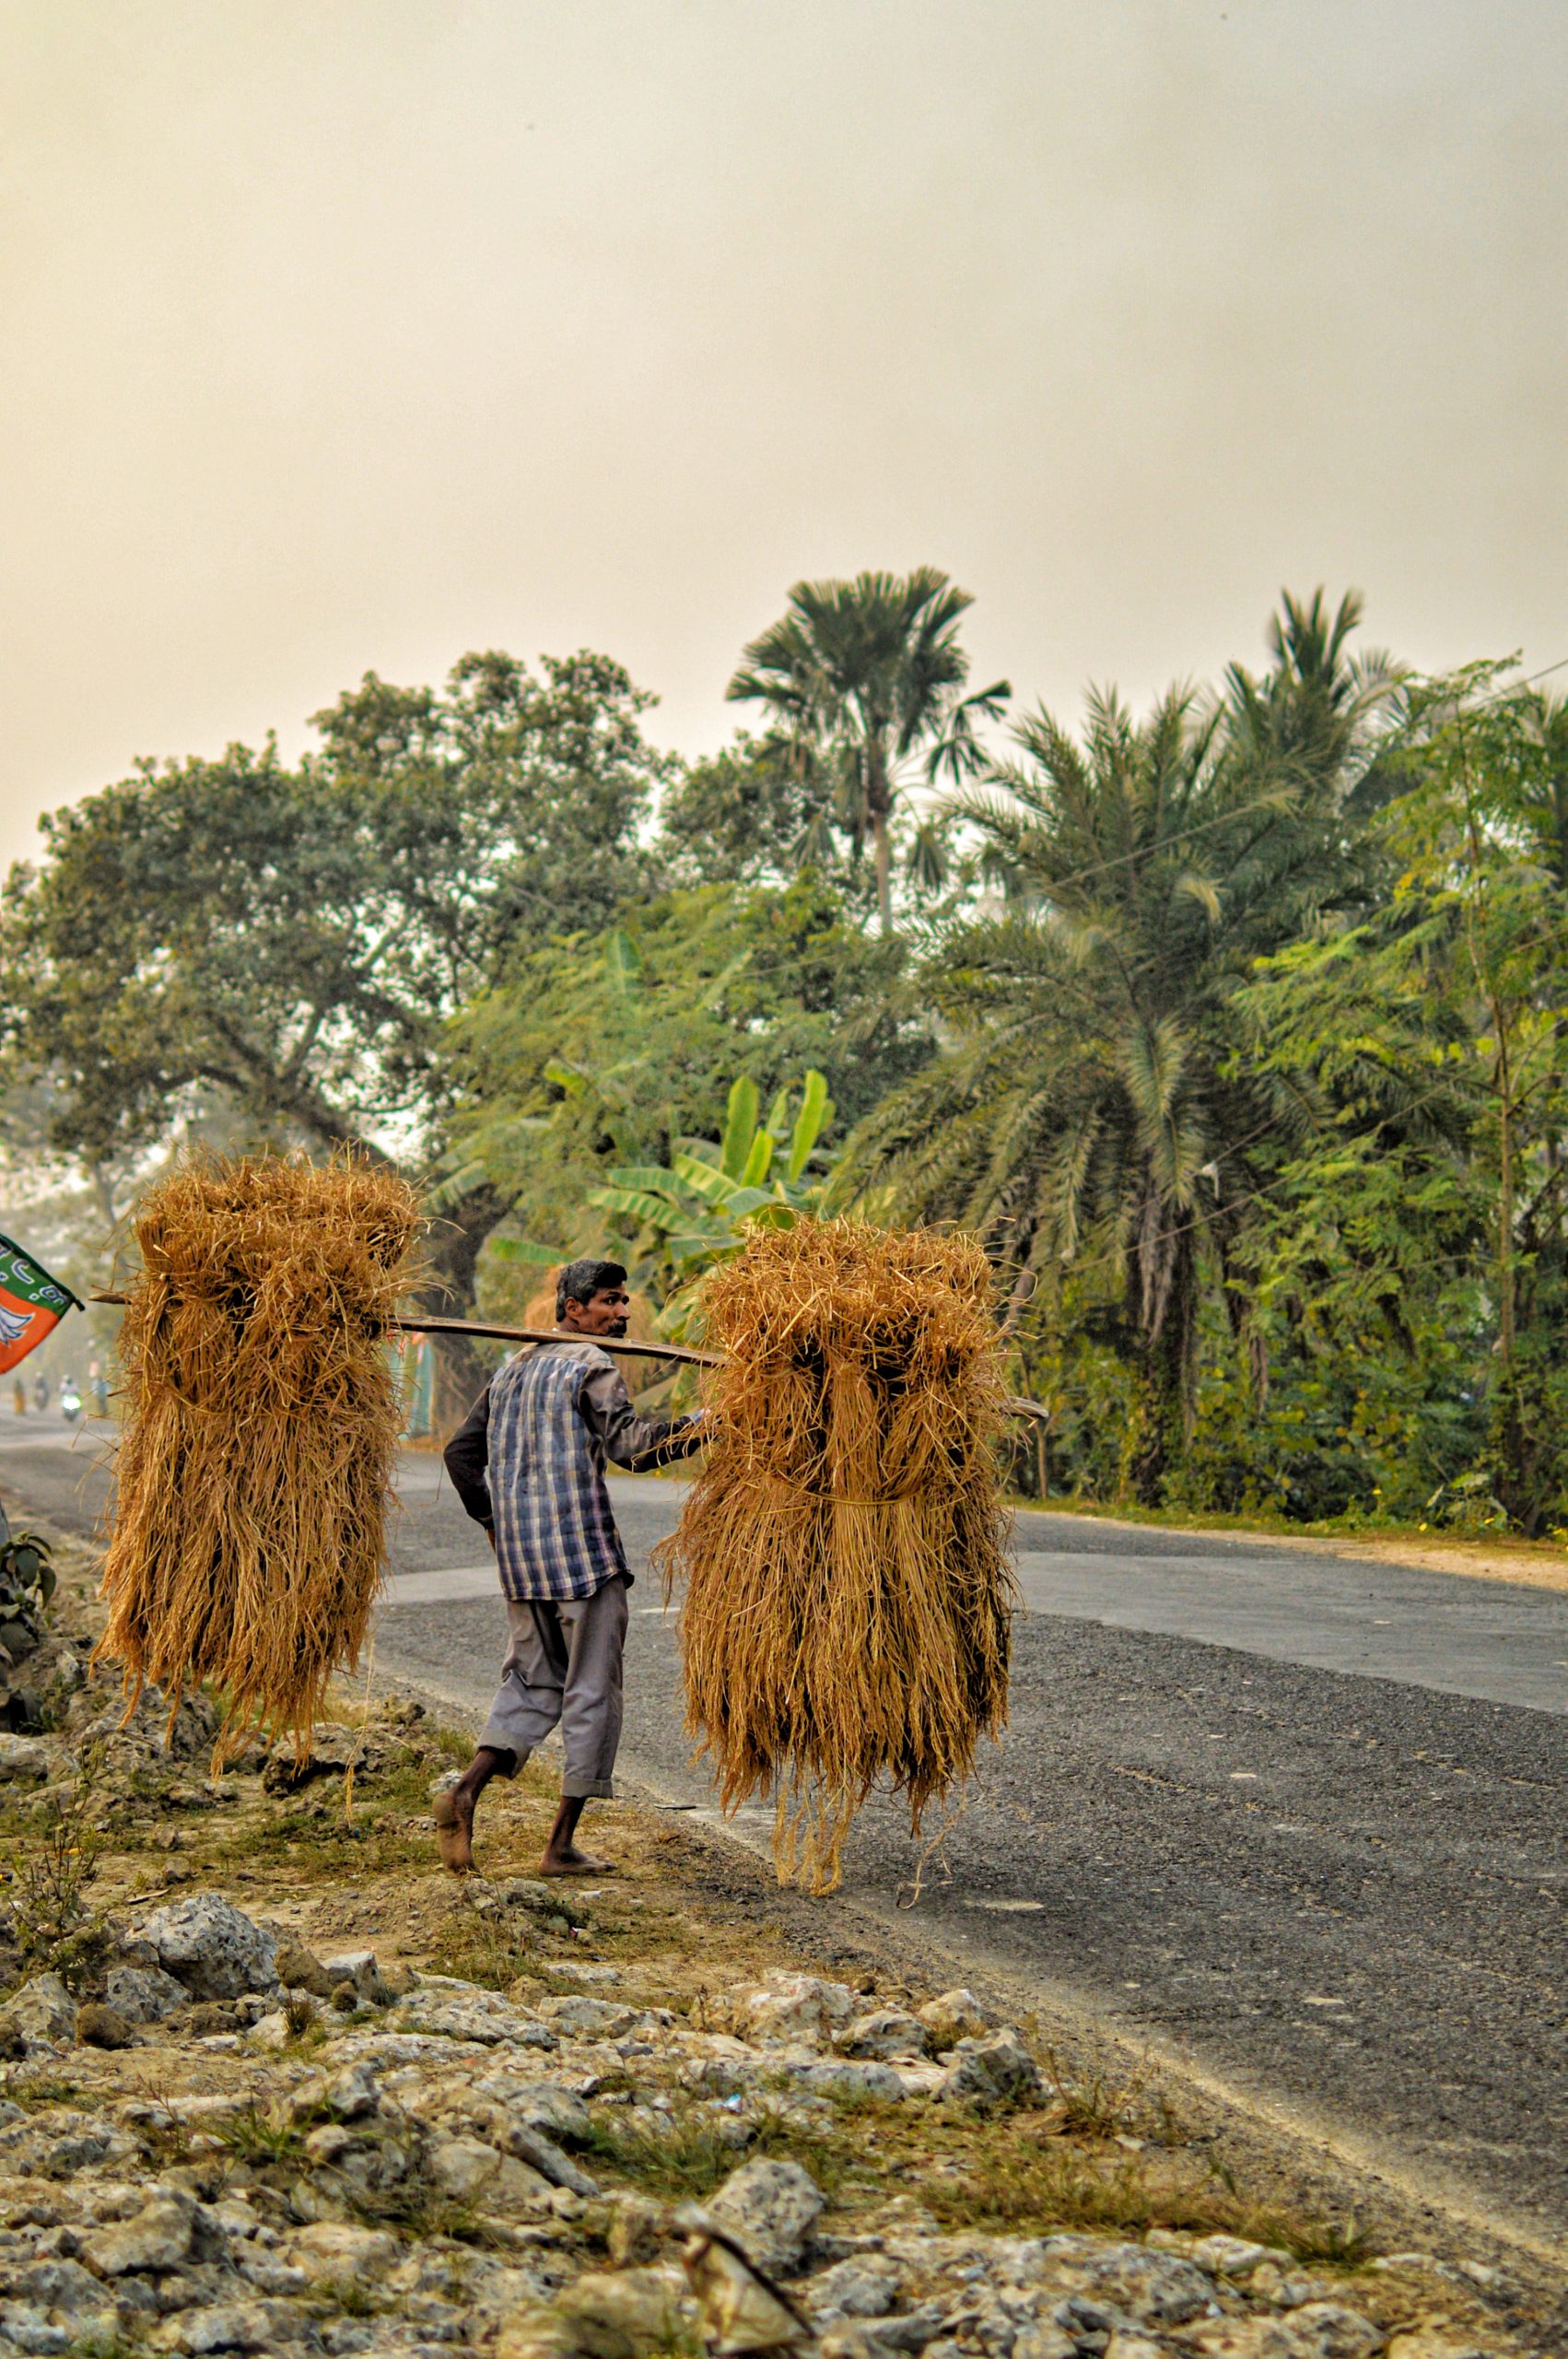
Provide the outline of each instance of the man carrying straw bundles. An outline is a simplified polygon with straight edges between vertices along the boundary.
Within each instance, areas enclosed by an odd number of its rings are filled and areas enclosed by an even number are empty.
[[[437,1799],[435,1815],[441,1859],[457,1874],[473,1870],[472,1836],[476,1802],[493,1776],[513,1777],[532,1750],[559,1724],[565,1751],[561,1803],[540,1866],[544,1875],[603,1875],[612,1866],[578,1849],[574,1836],[587,1800],[614,1798],[613,1771],[622,1723],[622,1662],[631,1578],[604,1481],[605,1460],[641,1472],[690,1454],[704,1439],[698,1416],[666,1423],[638,1416],[614,1363],[592,1339],[626,1333],[626,1272],[615,1262],[579,1259],[562,1271],[556,1294],[558,1343],[539,1345],[509,1360],[492,1379],[444,1453],[453,1485],[467,1513],[486,1528],[497,1555],[511,1631],[499,1689],[473,1761],[456,1786]]]

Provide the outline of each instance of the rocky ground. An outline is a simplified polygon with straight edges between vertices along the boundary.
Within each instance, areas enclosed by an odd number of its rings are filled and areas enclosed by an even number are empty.
[[[216,1710],[198,1696],[173,1715],[146,1696],[124,1728],[113,1687],[89,1670],[91,1559],[69,1549],[54,1628],[25,1672],[42,1727],[0,1739],[0,2354],[249,2352],[429,2354],[473,2347],[506,2359],[641,2359],[641,2354],[789,2350],[854,2359],[1482,2359],[1565,2347],[1536,2290],[1463,2253],[1381,2249],[1375,2224],[1316,2211],[1257,2183],[1157,2085],[1091,2060],[1067,2062],[982,1994],[939,1989],[802,1937],[755,1885],[742,1907],[700,1844],[657,1810],[614,1805],[594,1825],[626,1872],[585,1889],[516,1872],[537,1854],[552,1805],[543,1777],[493,1797],[476,1878],[459,1884],[433,1862],[428,1799],[464,1748],[406,1699],[317,1732],[312,1775],[254,1750],[216,1782],[208,1774]]]

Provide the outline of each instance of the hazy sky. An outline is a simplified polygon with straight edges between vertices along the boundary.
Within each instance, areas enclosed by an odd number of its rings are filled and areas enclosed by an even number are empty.
[[[1281,584],[1365,590],[1371,637],[1428,667],[1522,647],[1533,668],[1567,656],[1568,7],[1554,0],[0,0],[0,855],[26,848],[34,814],[123,774],[135,756],[211,751],[274,726],[297,748],[306,717],[371,666],[396,681],[437,679],[465,648],[606,649],[662,698],[654,731],[694,753],[729,734],[722,684],[800,576],[934,561],[977,594],[970,635],[977,672],[1071,709],[1090,676],[1135,693],[1261,651],[1261,625]]]

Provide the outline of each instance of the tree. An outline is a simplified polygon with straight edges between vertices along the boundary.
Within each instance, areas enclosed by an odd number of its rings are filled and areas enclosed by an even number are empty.
[[[1012,689],[1004,680],[965,697],[969,661],[957,637],[958,619],[974,601],[938,569],[927,566],[903,578],[881,572],[794,585],[785,616],[748,647],[726,693],[733,700],[760,702],[770,710],[804,778],[825,777],[831,792],[819,800],[848,838],[857,862],[869,834],[873,846],[878,907],[883,933],[893,930],[891,816],[908,771],[922,755],[925,776],[958,779],[978,769],[982,757],[975,725],[997,718]],[[928,833],[918,854],[930,874],[937,847]]]
[[[740,1254],[750,1226],[787,1227],[820,1209],[828,1182],[825,1171],[812,1172],[820,1137],[836,1113],[824,1075],[810,1068],[802,1081],[798,1109],[791,1088],[779,1090],[764,1125],[755,1084],[746,1075],[736,1080],[727,1097],[722,1134],[717,1143],[693,1138],[673,1151],[669,1166],[637,1166],[610,1171],[606,1183],[593,1191],[592,1202],[636,1226],[639,1262],[652,1263],[663,1293],[673,1293],[708,1267]]]
[[[886,1087],[924,1062],[931,1045],[923,1019],[905,1007],[903,945],[867,938],[820,879],[807,874],[782,890],[712,885],[624,908],[616,927],[529,954],[461,1015],[450,1036],[462,1095],[453,1110],[448,1180],[461,1194],[487,1182],[512,1204],[507,1229],[550,1248],[556,1258],[624,1243],[626,1229],[595,1197],[616,1168],[663,1167],[698,1140],[721,1141],[733,1086],[755,1091],[767,1106],[808,1067],[820,1069],[847,1121],[865,1114]]]
[[[1470,1264],[1478,1307],[1469,1339],[1476,1396],[1488,1404],[1483,1449],[1469,1473],[1527,1533],[1568,1504],[1568,1354],[1562,1340],[1568,1311],[1568,910],[1562,816],[1568,803],[1562,707],[1507,682],[1507,666],[1480,663],[1452,676],[1410,685],[1403,727],[1387,750],[1387,799],[1381,822],[1398,879],[1385,901],[1352,930],[1294,948],[1266,966],[1247,998],[1265,1055],[1316,1087],[1336,1128],[1387,1155],[1425,1128],[1440,1130],[1476,1203]]]
[[[1133,1372],[1133,1392],[1121,1472],[1141,1500],[1156,1503],[1192,1414],[1201,1291],[1207,1276],[1242,1326],[1245,1308],[1234,1290],[1236,1246],[1259,1186],[1259,1145],[1300,1123],[1300,1109],[1274,1074],[1248,1067],[1231,1001],[1255,960],[1310,930],[1336,907],[1358,907],[1369,873],[1343,809],[1363,771],[1353,741],[1337,734],[1312,745],[1299,717],[1322,683],[1298,672],[1288,637],[1274,676],[1207,708],[1189,690],[1173,689],[1141,725],[1113,694],[1094,694],[1082,745],[1043,709],[1015,732],[1020,755],[957,802],[1008,901],[1002,912],[953,931],[930,977],[954,1043],[935,1065],[879,1108],[853,1144],[848,1168],[893,1186],[904,1209],[924,1218],[955,1216],[986,1231],[999,1258],[1016,1267],[1012,1323],[1023,1321],[1031,1285],[1043,1275],[1047,1307],[1067,1282]]]
[[[778,732],[758,740],[741,731],[731,745],[691,765],[665,797],[661,811],[660,850],[678,884],[785,883],[808,863],[841,887],[832,839],[830,787],[820,764],[802,763],[790,744]]]
[[[371,675],[317,719],[322,748],[292,768],[275,750],[233,746],[220,759],[140,765],[132,778],[44,820],[44,861],[13,870],[0,909],[4,1033],[12,1075],[41,1074],[53,1084],[53,1146],[91,1163],[133,1160],[169,1141],[208,1103],[225,1108],[240,1139],[329,1150],[345,1144],[422,1169],[439,1145],[452,1086],[443,1026],[516,945],[603,920],[648,872],[637,831],[669,766],[643,739],[639,717],[649,701],[607,658],[546,659],[538,677],[511,657],[491,653],[463,658],[443,691],[396,688]],[[508,1201],[488,1183],[451,1202],[435,1236],[427,1309],[462,1310],[472,1300],[475,1256]],[[454,1387],[474,1371],[449,1355]]]

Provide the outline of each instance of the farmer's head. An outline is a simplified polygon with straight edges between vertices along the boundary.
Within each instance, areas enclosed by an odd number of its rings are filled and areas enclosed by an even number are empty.
[[[615,1262],[589,1258],[572,1262],[561,1272],[556,1285],[556,1323],[573,1333],[622,1336],[626,1333],[629,1309],[626,1269]]]

